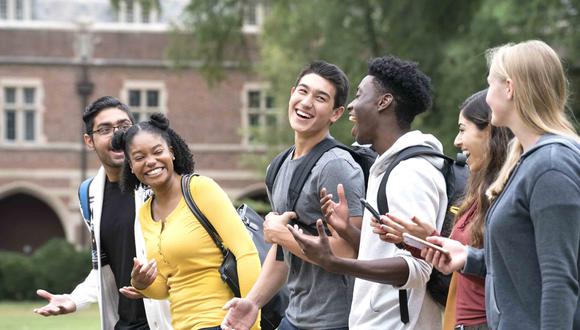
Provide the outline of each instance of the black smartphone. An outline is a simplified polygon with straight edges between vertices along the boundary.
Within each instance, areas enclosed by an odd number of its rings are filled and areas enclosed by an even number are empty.
[[[372,215],[377,220],[379,224],[382,224],[382,220],[381,220],[379,212],[370,205],[364,198],[360,198],[360,201],[361,203]]]

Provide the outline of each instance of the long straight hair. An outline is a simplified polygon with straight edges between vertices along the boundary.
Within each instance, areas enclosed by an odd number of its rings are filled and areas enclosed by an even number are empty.
[[[485,192],[495,180],[506,158],[509,141],[514,137],[509,129],[504,127],[495,127],[490,124],[491,118],[491,110],[485,101],[487,89],[478,92],[467,98],[460,107],[460,112],[464,118],[475,125],[478,130],[482,131],[489,128],[490,131],[489,138],[484,141],[483,160],[481,170],[471,173],[467,185],[467,191],[464,200],[461,205],[455,219],[458,219],[467,212],[475,205],[475,211],[469,226],[470,240],[469,245],[476,247],[483,247],[485,215],[490,205],[490,200],[486,197]]]
[[[543,41],[532,40],[515,44],[507,44],[487,51],[487,57],[490,75],[491,77],[505,81],[510,78],[514,84],[514,107],[518,115],[526,125],[540,135],[548,133],[564,136],[580,142],[579,138],[573,126],[566,116],[566,108],[568,100],[568,83],[559,57],[555,51]],[[518,139],[514,138],[509,148],[507,159],[496,180],[487,191],[487,196],[493,201],[503,190],[508,179],[523,152],[523,147]]]

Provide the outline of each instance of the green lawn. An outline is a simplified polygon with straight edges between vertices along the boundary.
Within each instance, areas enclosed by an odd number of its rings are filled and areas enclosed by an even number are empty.
[[[45,305],[42,300],[37,302],[0,302],[0,329],[3,330],[64,330],[96,330],[100,329],[100,325],[98,311],[98,307],[95,303],[89,309],[66,315],[46,317],[33,313],[34,308]]]

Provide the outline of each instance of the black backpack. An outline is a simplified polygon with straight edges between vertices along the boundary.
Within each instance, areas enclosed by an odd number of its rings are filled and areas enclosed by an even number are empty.
[[[400,162],[410,158],[421,156],[433,156],[442,158],[444,161],[444,166],[440,170],[445,178],[447,195],[448,202],[447,209],[441,231],[441,236],[448,237],[451,232],[458,207],[464,196],[466,183],[469,173],[463,154],[458,154],[458,159],[454,160],[427,146],[419,146],[414,146],[408,147],[398,152],[394,159],[387,168],[379,186],[377,197],[378,210],[380,214],[386,214],[389,210],[388,203],[386,197],[386,186],[388,178],[391,172]],[[445,307],[451,278],[451,275],[445,275],[433,268],[429,281],[427,283],[427,290],[436,302]],[[399,297],[401,320],[404,324],[409,321],[406,290],[399,290]]]
[[[307,180],[312,170],[322,155],[331,149],[338,148],[348,151],[353,158],[361,167],[364,175],[365,191],[368,180],[370,168],[378,155],[372,149],[360,146],[356,147],[349,147],[332,138],[325,138],[312,149],[305,157],[303,161],[293,174],[289,187],[286,211],[291,211],[295,210],[296,204],[303,187]],[[276,156],[273,160],[268,168],[266,178],[266,187],[271,195],[276,176],[285,160],[294,151],[295,147],[291,146]],[[309,225],[302,223],[299,220],[295,222],[303,229],[313,235],[317,235],[317,230],[315,225]],[[283,260],[278,257],[280,257],[281,250],[279,247],[277,255],[277,260]]]

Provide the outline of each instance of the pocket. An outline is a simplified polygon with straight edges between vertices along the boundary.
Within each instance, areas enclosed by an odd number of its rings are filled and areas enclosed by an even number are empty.
[[[493,276],[488,273],[485,279],[486,297],[486,306],[488,326],[493,329],[497,329],[499,324],[501,313],[499,308],[497,302],[494,285]]]

